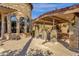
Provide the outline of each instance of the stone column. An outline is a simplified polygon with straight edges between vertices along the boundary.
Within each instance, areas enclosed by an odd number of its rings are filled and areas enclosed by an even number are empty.
[[[20,25],[19,18],[20,17],[16,16],[17,20],[16,18],[16,33],[19,34],[20,32]]]
[[[42,37],[42,39],[44,39],[45,41],[46,37],[45,28],[45,22],[43,25]]]
[[[32,30],[32,21],[33,20],[29,19],[29,31],[31,34]]]
[[[7,26],[8,38],[6,39],[10,39],[11,33],[11,21],[10,14],[8,14],[7,17]]]
[[[53,30],[51,32],[51,41],[53,42],[57,42],[57,29],[55,27],[55,19],[53,19]]]
[[[75,28],[74,35],[75,33],[77,40],[76,38],[76,43],[78,50],[79,48],[79,16],[76,16],[76,22],[75,20],[76,25],[75,23]]]
[[[70,40],[69,47],[71,48],[75,48],[73,49],[78,48],[79,48],[79,43],[78,45],[79,41],[78,42],[79,39],[79,17],[75,17],[75,25],[72,27],[71,23],[69,29],[70,27],[70,34],[69,32],[70,36],[69,35]]]
[[[35,27],[35,37],[37,38],[38,37],[38,33],[37,24]]]
[[[4,14],[1,14],[1,37],[3,40],[4,34],[4,26],[5,22],[4,21],[4,16],[5,18]]]
[[[24,28],[24,32],[27,33],[27,19],[24,19],[25,23]]]
[[[55,20],[53,18],[53,29],[56,29],[54,28],[55,26]]]
[[[9,35],[11,32],[11,19],[9,14],[7,17],[7,31]]]

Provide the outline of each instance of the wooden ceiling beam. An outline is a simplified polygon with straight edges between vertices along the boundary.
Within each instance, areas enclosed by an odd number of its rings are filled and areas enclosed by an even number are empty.
[[[41,22],[36,22],[36,24],[41,24],[52,25],[52,23],[48,23],[44,22],[45,23]]]
[[[53,19],[55,19],[55,22],[58,23],[63,23],[67,21],[65,21],[55,17],[45,17],[47,18],[38,19],[41,20],[53,22]]]

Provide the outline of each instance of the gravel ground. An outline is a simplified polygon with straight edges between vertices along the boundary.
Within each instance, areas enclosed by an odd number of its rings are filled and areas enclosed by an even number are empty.
[[[28,38],[24,38],[20,40],[10,40],[3,43],[5,45],[0,46],[0,55],[4,56],[2,55],[6,56],[4,55],[9,56],[17,56],[15,55],[20,56],[26,56],[24,55],[28,56],[26,55],[31,56],[74,56],[79,55],[75,52],[71,51],[66,48],[61,44],[58,42],[45,42],[45,40],[41,39],[32,38],[30,37],[26,37]],[[3,53],[2,54],[2,52],[3,52]]]
[[[44,44],[41,43],[45,42],[45,40],[39,39],[34,38],[29,47],[28,52],[32,50],[36,51],[34,50],[40,50],[44,52],[47,53],[47,52],[44,51],[48,51],[52,53],[51,54],[51,55],[56,56],[73,56],[77,55],[77,53],[69,50],[63,46],[63,45],[58,42],[48,42]],[[45,55],[46,55],[46,54],[45,53]],[[47,54],[47,55],[48,55],[48,54]],[[50,55],[50,54],[49,54],[49,55]]]

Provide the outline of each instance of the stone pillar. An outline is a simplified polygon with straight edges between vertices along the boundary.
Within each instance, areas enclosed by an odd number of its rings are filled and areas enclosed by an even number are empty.
[[[27,33],[27,19],[24,19],[25,23],[24,28],[24,32]]]
[[[10,39],[11,33],[11,21],[10,14],[8,14],[7,17],[7,26],[8,38],[6,39]]]
[[[37,24],[35,27],[35,37],[37,38],[38,37],[38,33]]]
[[[75,23],[76,21],[76,23],[75,27],[77,28],[75,29],[74,34],[75,34],[77,39],[76,38],[76,43],[78,50],[79,48],[79,16],[77,16],[76,19]]]
[[[71,48],[75,48],[73,49],[78,48],[79,48],[79,43],[78,45],[79,41],[79,17],[75,17],[75,24],[72,28],[71,23],[69,28],[71,29],[70,32],[71,35],[69,36],[70,40],[69,47]]]
[[[20,23],[19,18],[20,17],[16,16],[17,20],[16,21],[16,32],[18,36],[20,32]]]
[[[4,14],[1,14],[1,37],[3,40],[4,34],[4,26],[5,22],[4,21],[4,16],[5,18]]]
[[[51,32],[51,41],[53,42],[57,42],[57,29],[55,27],[55,19],[53,19],[53,28]]]
[[[32,21],[33,20],[29,19],[29,31],[31,34],[32,30]]]
[[[7,17],[7,31],[9,35],[11,32],[11,19],[9,14]]]
[[[53,29],[56,29],[54,28],[55,26],[55,20],[53,18]]]
[[[43,25],[42,37],[42,39],[44,39],[45,40],[47,36],[46,37],[47,33],[45,33],[45,22]]]

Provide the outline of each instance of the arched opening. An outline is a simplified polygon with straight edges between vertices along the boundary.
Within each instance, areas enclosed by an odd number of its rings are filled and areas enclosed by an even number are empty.
[[[11,17],[11,31],[12,33],[16,33],[16,16],[14,15],[12,16]]]

